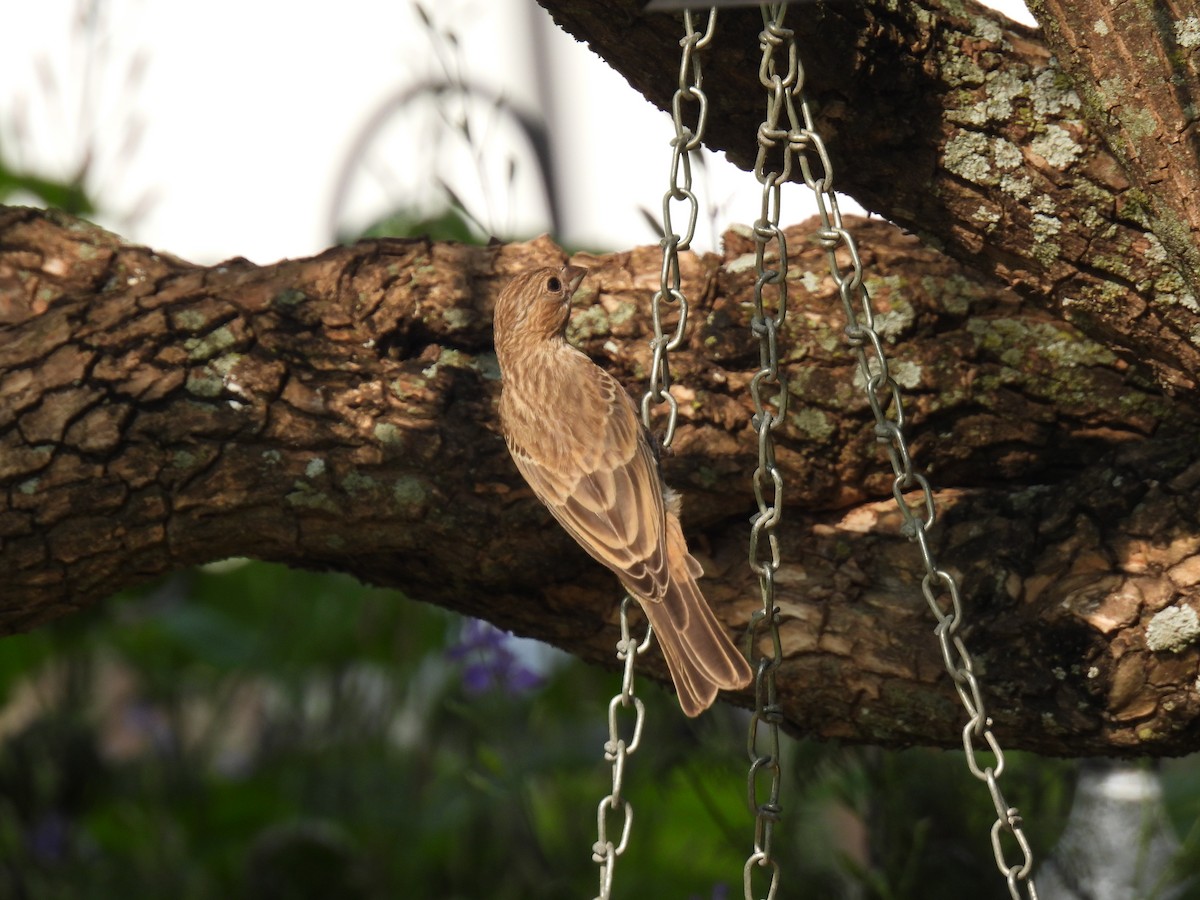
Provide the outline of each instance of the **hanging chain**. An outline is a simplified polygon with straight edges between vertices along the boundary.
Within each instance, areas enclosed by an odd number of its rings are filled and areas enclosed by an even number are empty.
[[[626,849],[633,821],[632,805],[622,794],[626,759],[636,751],[640,743],[645,717],[644,703],[634,693],[634,670],[637,656],[649,649],[651,638],[649,630],[640,644],[630,636],[628,610],[634,599],[626,595],[620,606],[621,638],[617,645],[617,657],[624,665],[620,690],[610,701],[608,712],[609,737],[604,746],[604,759],[612,765],[612,792],[600,801],[597,810],[597,840],[593,847],[593,861],[599,864],[599,891],[596,900],[610,900],[616,860]],[[633,711],[632,732],[628,740],[621,737],[618,716],[621,709]],[[615,844],[609,832],[620,835]],[[618,824],[617,828],[610,828],[610,824]]]
[[[744,863],[744,900],[755,900],[754,870],[770,873],[765,898],[773,900],[778,892],[780,869],[772,851],[774,827],[780,816],[781,759],[780,734],[782,711],[778,701],[775,674],[782,661],[778,608],[775,603],[775,576],[781,564],[777,528],[783,510],[783,478],[776,464],[773,432],[784,422],[789,387],[779,365],[778,338],[786,317],[788,256],[785,237],[779,224],[781,188],[790,176],[796,147],[789,139],[799,126],[794,100],[802,80],[793,33],[782,25],[786,3],[762,7],[764,28],[759,37],[762,54],[758,77],[767,92],[766,117],[759,127],[755,174],[762,187],[761,213],[754,226],[756,280],[750,329],[759,342],[761,367],[751,380],[750,389],[755,410],[751,422],[758,439],[758,464],[752,479],[758,511],[752,519],[749,552],[750,566],[759,578],[762,607],[752,616],[750,634],[752,656],[764,631],[770,639],[772,655],[760,657],[755,666],[755,706],[749,725],[747,748],[751,763],[748,776],[748,802],[755,819],[753,850]],[[768,257],[774,257],[774,268],[768,267]]]
[[[928,479],[913,467],[905,432],[906,419],[899,385],[890,372],[882,341],[874,326],[874,309],[864,282],[864,271],[853,236],[844,228],[833,186],[834,171],[822,140],[815,129],[811,110],[800,94],[803,128],[794,127],[787,139],[797,155],[803,180],[815,195],[821,226],[816,238],[826,251],[830,273],[839,290],[847,321],[846,337],[856,356],[867,399],[876,421],[876,438],[885,448],[894,473],[892,493],[903,520],[902,532],[918,546],[926,571],[920,587],[937,624],[934,631],[939,643],[944,664],[969,718],[961,735],[968,767],[973,776],[986,784],[997,815],[990,834],[996,864],[1006,880],[1012,900],[1038,900],[1032,876],[1033,858],[1018,809],[1008,804],[998,784],[1005,765],[1004,754],[992,730],[993,721],[987,713],[972,658],[957,633],[963,624],[963,612],[957,578],[939,567],[927,537],[937,518],[934,498]],[[1002,835],[1009,835],[1021,858],[1015,863],[1009,863]],[[995,766],[981,766],[976,753],[986,749],[995,756]],[[844,269],[835,256],[839,246],[845,250],[850,262]],[[909,504],[906,493],[919,492],[917,502]],[[797,92],[803,82],[801,70]]]
[[[689,249],[694,236],[699,214],[699,202],[692,189],[692,154],[699,151],[707,123],[708,99],[702,89],[702,72],[699,52],[710,45],[718,16],[714,7],[709,13],[707,25],[703,32],[695,29],[691,10],[684,11],[684,37],[680,40],[681,56],[677,89],[672,98],[672,112],[675,134],[671,141],[672,153],[668,188],[662,199],[662,263],[659,288],[652,298],[652,316],[654,335],[650,343],[653,355],[648,388],[642,399],[643,422],[648,431],[652,431],[651,405],[666,403],[667,421],[661,441],[663,449],[670,447],[674,437],[678,413],[678,402],[670,393],[669,353],[680,346],[685,337],[689,307],[681,286],[679,253]],[[685,203],[687,226],[682,236],[675,231],[672,203]],[[670,302],[678,306],[678,317],[675,327],[669,335],[664,332],[663,315]],[[695,130],[684,123],[683,108],[685,102],[697,104]]]
[[[685,12],[679,80],[672,105],[675,134],[673,140],[669,187],[662,200],[663,260],[659,288],[652,300],[653,338],[650,345],[653,353],[649,385],[642,399],[642,419],[647,430],[651,431],[653,404],[667,404],[667,422],[661,442],[663,449],[671,445],[677,424],[678,402],[670,393],[669,353],[679,347],[684,340],[689,306],[681,287],[679,253],[690,248],[698,218],[699,203],[692,189],[691,154],[700,148],[707,117],[708,101],[701,88],[702,76],[698,52],[710,44],[715,29],[716,9],[712,9],[704,33],[694,29],[691,11]],[[633,820],[632,804],[622,794],[626,760],[636,751],[641,739],[645,716],[644,702],[634,694],[635,659],[650,648],[653,632],[648,625],[641,643],[631,637],[628,613],[633,600],[628,594],[620,605],[621,638],[617,645],[617,659],[624,664],[620,691],[610,701],[608,713],[609,736],[604,746],[604,757],[612,766],[612,790],[597,807],[597,840],[593,847],[593,860],[600,865],[598,900],[610,900],[616,859],[626,850]],[[682,237],[673,230],[672,202],[687,203],[687,228]],[[632,708],[634,717],[631,737],[627,741],[619,735],[618,712]],[[663,329],[663,312],[669,301],[678,304],[678,321],[669,336]],[[698,103],[697,122],[694,132],[683,120],[683,103]],[[615,843],[609,835],[618,831],[609,825],[619,822],[619,838]]]

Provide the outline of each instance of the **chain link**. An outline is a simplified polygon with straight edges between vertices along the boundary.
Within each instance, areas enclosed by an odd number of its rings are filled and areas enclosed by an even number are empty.
[[[652,298],[653,337],[650,344],[653,355],[648,388],[642,399],[642,419],[647,430],[652,431],[652,405],[667,405],[667,419],[661,442],[664,449],[672,444],[677,424],[678,402],[670,392],[669,353],[681,346],[686,333],[689,305],[681,286],[679,253],[690,249],[699,216],[699,202],[692,189],[692,156],[699,151],[707,123],[708,99],[702,88],[702,71],[699,51],[708,47],[714,35],[717,12],[712,8],[704,31],[696,29],[691,10],[684,11],[684,36],[680,39],[681,54],[677,88],[672,98],[672,112],[675,134],[671,141],[672,152],[668,188],[662,198],[662,263],[659,288]],[[678,307],[676,323],[669,333],[664,330],[664,315],[672,303]],[[694,128],[684,122],[684,104],[696,104]],[[678,212],[679,221],[687,221],[682,236],[674,230]]]
[[[876,439],[885,449],[894,474],[892,493],[903,520],[902,533],[917,545],[926,571],[920,587],[936,622],[935,631],[945,666],[969,719],[961,734],[967,765],[972,775],[986,784],[997,816],[991,830],[991,842],[997,867],[1006,880],[1012,900],[1038,900],[1032,876],[1033,857],[1017,807],[1009,806],[998,784],[1005,765],[1005,756],[992,730],[993,721],[987,713],[972,658],[958,634],[964,618],[958,583],[954,575],[939,567],[927,535],[937,519],[933,492],[925,476],[914,469],[905,434],[906,419],[899,385],[891,373],[881,338],[874,328],[874,309],[864,282],[864,271],[854,239],[844,227],[833,187],[834,171],[822,139],[815,129],[811,111],[802,95],[799,102],[804,127],[793,126],[785,139],[798,160],[801,176],[816,198],[821,227],[816,237],[826,251],[830,274],[838,288],[847,320],[846,335],[865,385],[864,392],[876,422]],[[992,752],[995,765],[981,765],[976,753],[982,749]],[[1004,835],[1010,848],[1015,844],[1020,859],[1010,863]],[[843,249],[848,264],[839,264],[837,249]]]
[[[770,639],[771,655],[759,657],[755,664],[755,707],[750,720],[747,743],[750,765],[747,790],[748,804],[755,819],[753,849],[743,867],[744,900],[759,896],[754,881],[755,870],[765,873],[767,900],[777,896],[781,870],[773,849],[774,828],[780,817],[781,763],[780,727],[782,720],[775,674],[783,659],[779,630],[779,609],[775,603],[775,576],[782,562],[776,529],[782,516],[784,484],[781,471],[776,464],[773,432],[782,424],[787,410],[788,385],[779,363],[778,337],[786,318],[788,253],[784,233],[779,224],[781,188],[791,174],[795,149],[787,136],[798,128],[794,100],[803,82],[792,32],[782,26],[786,3],[762,6],[764,28],[759,37],[762,54],[759,75],[767,94],[765,120],[759,125],[755,175],[762,187],[761,214],[753,226],[756,277],[750,329],[759,342],[760,368],[751,379],[750,390],[754,408],[751,424],[757,434],[758,464],[752,479],[758,510],[753,517],[749,546],[749,563],[759,580],[762,605],[752,616],[750,630],[752,660],[763,633]]]
[[[633,805],[622,795],[626,761],[639,748],[645,717],[644,702],[634,694],[634,674],[636,658],[650,648],[651,634],[649,629],[640,643],[631,637],[628,611],[634,600],[627,595],[620,605],[620,621],[621,637],[617,645],[617,657],[624,665],[620,689],[610,702],[608,712],[609,737],[604,746],[604,759],[612,765],[612,792],[602,799],[597,808],[597,840],[593,846],[592,860],[599,864],[599,891],[596,900],[610,900],[616,859],[626,851],[633,821]],[[622,737],[619,719],[623,711],[633,711],[632,728],[628,739]],[[615,843],[610,834],[620,835]]]
[[[716,24],[716,9],[711,9],[705,31],[695,29],[691,11],[685,11],[678,87],[671,102],[674,126],[669,185],[662,202],[663,259],[659,287],[652,300],[653,339],[650,344],[653,355],[648,388],[641,401],[642,420],[648,432],[652,430],[652,405],[667,405],[667,422],[661,441],[663,449],[671,446],[677,425],[678,402],[670,393],[669,353],[680,346],[685,337],[689,307],[681,286],[679,253],[690,248],[699,215],[699,203],[692,189],[691,157],[699,150],[707,120],[708,100],[701,88],[702,76],[699,52],[710,44]],[[624,663],[621,689],[610,701],[608,715],[609,737],[604,746],[604,758],[612,764],[612,790],[597,807],[597,840],[593,847],[592,860],[600,865],[598,900],[610,900],[616,859],[626,850],[633,822],[633,806],[622,794],[626,760],[636,751],[641,738],[645,717],[644,702],[634,694],[635,659],[650,648],[654,632],[648,625],[641,643],[631,638],[628,614],[633,598],[627,595],[620,605],[621,638],[617,645],[617,659]],[[673,204],[686,203],[687,228],[682,236],[675,232]],[[617,718],[622,710],[633,710],[632,733],[628,741],[621,737]],[[664,313],[672,301],[678,305],[677,322],[669,334],[664,329]],[[698,104],[694,130],[683,121],[684,102]],[[619,831],[619,838],[614,842],[610,835]],[[619,829],[610,826],[619,822]]]

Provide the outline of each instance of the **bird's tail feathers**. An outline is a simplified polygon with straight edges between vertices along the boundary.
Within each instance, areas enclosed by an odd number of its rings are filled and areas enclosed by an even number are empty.
[[[674,516],[667,516],[668,557],[671,579],[661,601],[641,603],[656,633],[679,697],[679,703],[686,715],[694,717],[713,704],[719,690],[735,690],[745,687],[752,678],[751,667],[735,647],[700,592],[694,576],[700,570],[699,563],[688,553],[678,521]]]

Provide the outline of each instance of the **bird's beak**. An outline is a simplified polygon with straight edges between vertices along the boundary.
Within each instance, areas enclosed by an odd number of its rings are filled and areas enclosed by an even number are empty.
[[[574,294],[589,270],[583,267],[577,266],[567,265],[560,270],[561,274],[561,280],[569,286],[568,299]]]

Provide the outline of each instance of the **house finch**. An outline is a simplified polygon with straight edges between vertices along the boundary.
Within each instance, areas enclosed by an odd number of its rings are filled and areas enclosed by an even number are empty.
[[[503,379],[499,418],[510,453],[529,486],[562,526],[590,555],[613,571],[643,609],[658,637],[684,713],[694,717],[713,703],[718,689],[742,689],[751,679],[751,668],[730,642],[695,583],[703,569],[689,553],[679,522],[679,496],[663,485],[655,450],[629,396],[615,379],[565,340],[571,298],[588,270],[574,266],[532,270],[513,279],[497,302],[494,318],[495,347]]]

